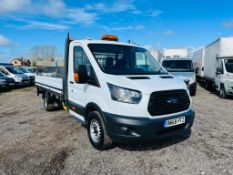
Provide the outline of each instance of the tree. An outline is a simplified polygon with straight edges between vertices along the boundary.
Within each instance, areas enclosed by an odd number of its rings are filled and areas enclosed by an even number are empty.
[[[46,45],[42,45],[40,46],[36,46],[31,49],[31,56],[33,61],[54,61],[55,57],[54,59],[55,53],[55,47],[53,46]]]

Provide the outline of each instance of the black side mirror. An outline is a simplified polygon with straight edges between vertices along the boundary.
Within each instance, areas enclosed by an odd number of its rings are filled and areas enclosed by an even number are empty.
[[[196,74],[199,73],[199,68],[196,68],[195,71]]]
[[[74,74],[74,79],[76,83],[83,84],[87,83],[88,79],[87,69],[85,65],[79,65],[78,67],[78,71],[75,71]]]
[[[223,74],[223,71],[224,70],[220,69],[217,68],[216,74]]]

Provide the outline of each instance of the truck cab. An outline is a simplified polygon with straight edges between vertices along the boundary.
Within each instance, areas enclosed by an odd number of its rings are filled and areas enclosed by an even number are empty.
[[[224,57],[219,57],[217,60],[216,67],[215,84],[216,90],[219,91],[220,97],[224,98],[227,96],[233,96],[233,57],[229,57],[223,58]]]
[[[183,133],[190,130],[194,120],[195,113],[192,106],[192,102],[186,84],[181,80],[169,74],[150,54],[145,48],[133,44],[120,42],[116,36],[108,35],[104,35],[101,40],[67,40],[66,51],[66,56],[64,70],[64,79],[60,82],[53,77],[47,79],[44,77],[36,76],[36,84],[38,87],[38,94],[42,93],[44,99],[45,109],[55,101],[61,101],[69,114],[77,119],[82,123],[87,126],[88,135],[91,143],[96,149],[103,149],[109,147],[113,141],[118,142],[144,141],[156,139],[177,133]],[[58,98],[59,90],[62,95]],[[63,87],[59,83],[63,82]],[[57,84],[57,87],[53,87]]]

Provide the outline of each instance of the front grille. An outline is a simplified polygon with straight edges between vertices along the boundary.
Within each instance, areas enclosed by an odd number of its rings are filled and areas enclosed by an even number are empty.
[[[24,84],[28,84],[29,82],[29,80],[28,79],[24,80],[26,79],[22,80],[23,85]]]
[[[189,108],[190,104],[189,96],[185,90],[170,90],[168,91],[162,91],[154,92],[151,94],[148,106],[148,110],[149,112],[152,116],[163,115],[171,114],[187,110]]]

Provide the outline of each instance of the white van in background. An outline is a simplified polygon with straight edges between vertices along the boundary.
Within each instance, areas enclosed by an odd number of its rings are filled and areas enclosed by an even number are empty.
[[[23,67],[17,67],[20,71],[29,77],[30,83],[31,85],[34,84],[35,80],[35,73],[30,72],[27,68]]]
[[[211,84],[219,93],[220,97],[224,98],[229,95],[229,96],[233,96],[233,37],[223,37],[225,38],[220,38],[215,41],[207,46],[205,47],[204,68],[204,73],[203,77],[206,89],[207,87],[207,90]]]
[[[18,85],[28,85],[30,84],[29,77],[23,73],[16,67],[15,67],[11,64],[0,64],[0,71],[8,77],[13,78],[17,86]]]
[[[196,77],[193,65],[192,60],[188,58],[173,58],[169,59],[165,59],[162,61],[162,65],[168,72],[177,77],[183,80],[187,85],[189,89],[190,93],[190,95],[195,96],[196,94],[196,89],[197,85],[196,81]]]
[[[205,52],[205,48],[202,48],[198,50],[193,53],[193,60],[192,58],[194,67],[196,73],[196,77],[198,82],[203,82],[204,72],[204,60]]]

